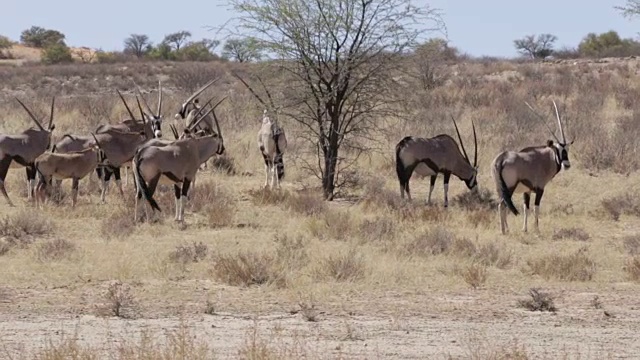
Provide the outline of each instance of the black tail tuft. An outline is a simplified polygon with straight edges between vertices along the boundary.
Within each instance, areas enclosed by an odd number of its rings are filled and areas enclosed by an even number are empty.
[[[500,183],[500,188],[499,195],[501,199],[512,213],[517,216],[519,212],[514,204],[512,200],[512,195],[507,185],[502,176],[503,164],[502,159],[498,159],[497,170],[496,168],[497,173]]]
[[[274,136],[274,141],[276,145],[276,157],[275,155],[274,161],[277,171],[278,180],[282,180],[284,178],[285,172],[284,164],[283,159],[283,154],[279,146],[279,138],[280,134],[276,134],[278,135]]]
[[[133,160],[135,164],[134,169],[135,167],[136,174],[135,178],[137,182],[139,191],[143,194],[144,197],[153,209],[160,211],[161,210],[158,204],[154,199],[145,181],[142,176],[140,168],[141,161],[142,161],[140,156],[141,152],[140,150],[137,150]]]
[[[396,159],[396,169],[399,182],[402,189],[406,189],[408,182],[407,176],[407,172],[403,163],[400,157],[400,152],[413,137],[407,136],[400,141],[395,147]]]

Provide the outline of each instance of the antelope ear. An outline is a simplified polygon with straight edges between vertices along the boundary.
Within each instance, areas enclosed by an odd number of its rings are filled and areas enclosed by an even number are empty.
[[[197,97],[195,100],[194,98],[194,103],[197,104],[199,104],[199,100]]]
[[[553,147],[554,145],[554,144],[553,140],[547,140],[547,146],[549,147]]]

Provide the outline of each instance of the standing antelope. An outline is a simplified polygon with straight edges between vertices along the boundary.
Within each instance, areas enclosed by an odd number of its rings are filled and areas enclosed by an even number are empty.
[[[500,202],[498,206],[502,235],[508,231],[506,207],[515,215],[519,213],[512,200],[512,195],[517,192],[523,193],[524,203],[524,218],[523,231],[526,233],[531,192],[536,194],[534,211],[535,227],[538,231],[538,224],[539,208],[546,184],[550,182],[562,169],[568,170],[571,166],[568,156],[568,148],[574,141],[567,142],[557,107],[555,101],[553,101],[557,121],[562,140],[558,139],[552,130],[547,127],[556,141],[548,140],[546,145],[527,147],[517,151],[503,151],[492,161],[492,172]],[[536,113],[540,120],[544,122],[543,118]],[[535,113],[530,104],[526,105]]]
[[[180,108],[174,117],[177,120],[185,120],[185,128],[191,128],[196,131],[201,130],[208,134],[212,134],[214,131],[214,124],[215,120],[211,115],[207,115],[197,126],[193,127],[195,118],[189,116],[189,114],[203,109],[206,105],[203,107],[200,106],[199,100],[197,97],[218,80],[218,78],[214,78],[193,93],[181,104]],[[206,169],[208,168],[206,161],[203,164],[203,168]]]
[[[472,122],[474,141],[474,160],[472,165],[464,147],[456,122],[452,117],[462,152],[453,138],[445,133],[429,138],[423,138],[408,136],[402,139],[395,147],[396,157],[396,167],[400,188],[401,197],[404,198],[404,191],[411,202],[409,183],[413,171],[422,176],[430,176],[430,189],[426,203],[431,204],[431,197],[434,189],[437,176],[441,172],[444,176],[444,207],[448,207],[448,189],[449,179],[452,174],[464,181],[470,190],[474,190],[477,185],[477,153],[478,153],[476,132],[474,123]]]
[[[138,200],[144,197],[153,210],[162,211],[153,197],[157,186],[160,181],[174,184],[175,204],[176,208],[175,221],[184,221],[184,207],[190,186],[201,164],[215,154],[221,155],[225,150],[219,124],[216,117],[214,116],[217,133],[198,137],[186,137],[171,143],[160,146],[142,146],[136,152],[133,161],[134,178],[137,184],[137,191],[134,217],[137,222],[138,214]],[[216,111],[214,106],[206,114],[202,116],[189,128],[184,131],[188,133],[194,128],[210,113]]]
[[[284,130],[278,126],[277,122],[273,122],[267,114],[266,108],[263,113],[262,125],[258,134],[258,145],[265,162],[265,181],[264,188],[268,187],[270,178],[272,190],[276,186],[280,189],[280,181],[284,176],[285,172],[283,160],[283,153],[286,149],[287,145],[287,140]]]
[[[28,195],[30,199],[35,185],[35,177],[34,160],[48,149],[51,143],[51,134],[55,127],[53,120],[55,102],[55,98],[52,99],[49,123],[48,128],[45,129],[23,102],[16,98],[16,99],[25,110],[37,126],[37,128],[30,128],[17,135],[0,135],[0,190],[10,206],[14,206],[6,191],[5,184],[6,175],[10,167],[26,167],[28,186]],[[15,161],[16,165],[12,166]]]
[[[158,105],[156,114],[152,111],[149,105],[137,86],[136,87],[137,92],[136,99],[141,118],[140,122],[136,119],[119,90],[116,90],[131,118],[123,121],[117,124],[107,124],[99,126],[96,130],[96,134],[108,129],[116,129],[127,132],[139,132],[144,131],[147,139],[162,137],[161,124],[162,126],[162,86],[160,81],[159,86]],[[96,171],[103,184],[108,188],[110,179],[113,174],[119,189],[122,189],[120,167],[104,167],[102,168],[97,168]],[[125,173],[125,185],[128,185],[128,170],[130,166],[128,163],[123,165]],[[148,111],[146,114],[141,107],[138,95],[142,98],[144,104]]]
[[[52,179],[62,180],[72,178],[72,207],[76,206],[79,181],[100,165],[104,165],[106,160],[106,156],[101,148],[100,143],[92,132],[95,144],[81,151],[65,153],[56,153],[54,147],[51,152],[47,152],[39,156],[34,162],[35,168],[39,176],[39,181],[34,195],[36,199],[36,204],[40,203],[44,203],[45,198],[46,186]]]

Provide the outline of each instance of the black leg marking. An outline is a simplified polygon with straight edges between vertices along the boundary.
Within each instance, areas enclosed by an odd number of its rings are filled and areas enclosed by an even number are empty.
[[[523,195],[525,208],[528,210],[530,207],[530,193],[526,192]]]
[[[174,184],[174,194],[175,198],[179,200],[181,196],[181,187],[176,184]]]
[[[182,188],[182,196],[186,197],[188,193],[190,187],[191,181],[185,178],[183,181]]]
[[[430,187],[434,187],[437,179],[437,173],[436,175],[432,175],[430,178]]]
[[[539,208],[541,200],[544,193],[544,189],[536,189],[535,191],[536,195],[535,200],[535,206],[538,206]]]
[[[120,168],[113,168],[113,173],[116,181],[120,181],[121,179],[121,175]]]

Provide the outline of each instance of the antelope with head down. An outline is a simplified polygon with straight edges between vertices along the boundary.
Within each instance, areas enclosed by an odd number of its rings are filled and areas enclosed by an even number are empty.
[[[161,144],[161,146],[142,146],[136,151],[132,165],[135,179],[137,186],[137,191],[134,217],[137,222],[138,215],[138,202],[143,196],[153,210],[162,211],[153,197],[157,186],[160,182],[174,185],[174,192],[176,208],[175,221],[184,221],[184,206],[189,193],[190,185],[195,179],[196,174],[201,164],[216,154],[221,155],[225,150],[218,120],[215,114],[215,109],[220,102],[206,113],[198,118],[190,127],[185,129],[185,133],[190,133],[207,116],[213,112],[217,132],[196,137],[188,136],[168,144]]]
[[[266,108],[263,114],[262,125],[258,134],[258,146],[264,159],[265,165],[265,181],[264,188],[268,187],[270,179],[272,189],[275,187],[280,188],[280,182],[284,176],[285,172],[283,158],[283,153],[286,149],[287,145],[287,140],[284,130],[278,126],[277,122],[272,120],[267,114]]]
[[[51,152],[46,152],[38,157],[34,163],[36,171],[39,176],[39,181],[34,195],[36,199],[36,204],[43,204],[46,196],[46,187],[53,178],[60,181],[64,179],[72,179],[72,207],[76,206],[79,181],[100,165],[108,165],[106,157],[100,146],[100,142],[96,139],[94,134],[92,133],[95,143],[87,148],[76,152],[60,153],[56,153],[54,147]]]
[[[512,200],[512,194],[517,193],[523,193],[523,203],[524,216],[523,231],[526,233],[531,192],[535,193],[534,211],[535,227],[538,231],[539,208],[545,187],[562,169],[568,170],[571,166],[568,156],[568,148],[574,141],[568,142],[566,138],[556,103],[553,101],[558,126],[562,139],[558,139],[553,131],[547,125],[543,118],[535,112],[527,102],[526,104],[546,126],[555,140],[548,140],[545,145],[526,147],[518,151],[504,151],[497,155],[492,163],[492,172],[500,202],[498,206],[502,235],[508,231],[507,216],[507,208],[515,215],[520,214]]]
[[[42,154],[50,147],[51,141],[51,134],[55,127],[53,122],[55,98],[52,99],[50,115],[48,127],[44,128],[38,120],[22,101],[16,98],[19,103],[25,110],[37,126],[37,128],[30,128],[19,134],[8,134],[0,135],[0,190],[10,206],[14,206],[6,191],[5,184],[6,176],[10,167],[26,167],[28,187],[28,197],[31,198],[35,184],[35,173],[34,162],[37,157]]]
[[[431,204],[431,196],[434,189],[437,176],[441,172],[444,176],[444,207],[448,207],[448,189],[450,176],[454,175],[463,180],[469,189],[475,190],[477,186],[477,156],[478,152],[475,126],[472,120],[474,143],[474,159],[472,164],[465,150],[456,122],[452,117],[462,152],[453,138],[445,133],[429,138],[422,138],[409,136],[402,139],[395,147],[397,176],[400,184],[400,194],[403,199],[405,191],[409,200],[411,200],[409,181],[414,171],[421,176],[430,176],[430,189],[426,203]]]

